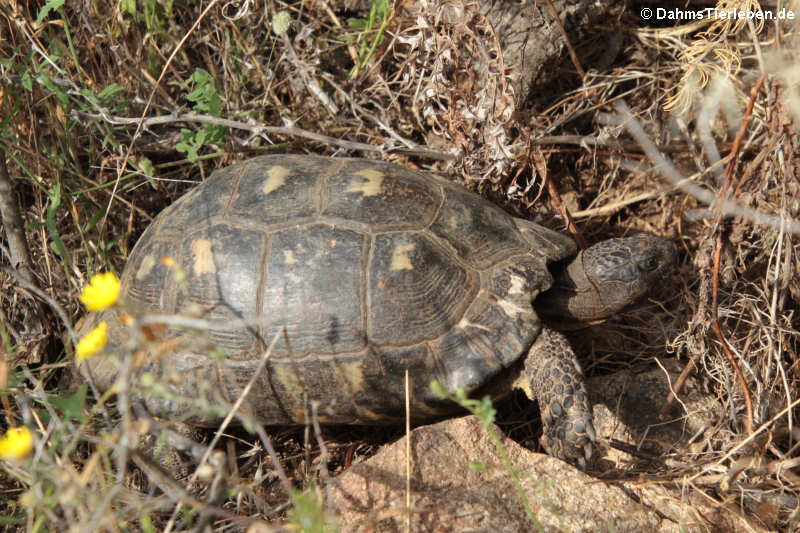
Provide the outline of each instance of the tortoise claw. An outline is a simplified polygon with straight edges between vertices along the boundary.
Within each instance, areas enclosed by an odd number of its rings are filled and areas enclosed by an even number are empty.
[[[597,442],[597,438],[595,430],[591,421],[586,424],[585,431],[589,438],[592,443],[596,443]]]
[[[594,444],[598,438],[592,423],[591,410],[586,402],[570,402],[569,409],[564,409],[558,400],[553,400],[545,408],[543,414],[544,433],[541,442],[544,449],[553,456],[585,469],[587,463],[592,457]]]

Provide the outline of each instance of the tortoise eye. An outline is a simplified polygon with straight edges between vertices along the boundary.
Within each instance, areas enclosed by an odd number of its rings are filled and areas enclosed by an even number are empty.
[[[651,256],[644,259],[640,264],[641,268],[647,271],[655,270],[659,263],[655,257]]]

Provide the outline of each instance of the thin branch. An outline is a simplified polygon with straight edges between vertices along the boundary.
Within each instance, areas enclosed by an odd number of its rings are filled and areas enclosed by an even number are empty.
[[[581,250],[588,248],[588,244],[576,224],[569,211],[562,201],[556,185],[551,173],[547,171],[546,163],[540,149],[538,147],[531,151],[531,159],[537,171],[545,181],[547,186],[549,195],[555,206],[564,219],[570,232]]]
[[[716,470],[723,465],[723,463],[744,447],[753,441],[758,434],[773,426],[774,423],[788,413],[800,403],[800,398],[798,398],[779,412],[769,420],[759,426],[756,430],[752,432],[744,439],[725,453],[723,456],[713,463],[707,465],[701,470],[689,477],[685,482],[691,482],[703,475],[707,472]]]
[[[563,38],[572,62],[577,72],[581,79],[585,78],[586,73],[580,62],[569,38],[569,34],[566,30],[561,20],[561,15],[558,9],[554,5],[551,0],[545,0],[550,8],[554,21],[559,28]]]
[[[716,211],[715,224],[717,235],[715,242],[714,258],[712,276],[712,287],[711,324],[724,353],[735,373],[742,389],[745,404],[746,414],[745,426],[748,434],[752,433],[753,427],[753,419],[752,402],[745,378],[729,344],[723,335],[718,316],[718,301],[719,273],[722,244],[721,234],[722,216],[721,206],[723,202],[718,202]],[[744,119],[741,124],[729,155],[725,178],[720,189],[719,198],[726,198],[731,185],[731,180],[741,148],[741,140],[752,117],[752,112],[756,96],[764,80],[763,74],[751,92],[751,96]],[[660,413],[663,418],[678,394],[681,392],[687,378],[691,374],[700,358],[700,354],[695,354],[685,366],[676,382],[674,389],[669,395]]]
[[[175,113],[167,115],[142,119],[109,115],[105,113],[89,113],[73,111],[71,116],[85,119],[102,120],[110,124],[119,125],[132,125],[141,123],[143,128],[152,126],[182,122],[205,123],[235,129],[248,131],[254,135],[264,135],[268,134],[300,137],[326,144],[334,145],[347,150],[377,153],[395,153],[423,157],[430,159],[445,161],[454,160],[456,156],[449,153],[431,149],[408,141],[409,148],[405,146],[399,147],[387,145],[376,145],[340,139],[294,127],[269,126],[256,124],[251,124],[239,121],[190,112],[182,114]]]
[[[800,222],[780,216],[770,215],[754,209],[743,206],[732,200],[720,198],[714,193],[686,180],[669,160],[663,156],[645,132],[641,124],[624,102],[616,101],[614,106],[621,119],[619,123],[625,127],[630,135],[635,139],[661,175],[678,189],[687,194],[708,205],[718,205],[720,211],[724,217],[741,217],[756,225],[765,226],[775,229],[785,228],[792,233],[800,234]]]
[[[0,214],[2,218],[2,225],[5,231],[8,243],[11,267],[19,272],[20,276],[30,283],[34,282],[31,257],[24,230],[24,223],[19,211],[17,199],[7,168],[5,154],[0,145]]]
[[[220,425],[211,441],[206,448],[205,453],[199,463],[198,468],[206,462],[225,431],[235,417],[240,416],[238,412],[247,396],[264,370],[275,346],[280,338],[282,331],[277,331],[269,346],[263,355],[252,375],[235,402],[229,409],[228,413]],[[287,494],[290,494],[292,485],[283,469],[271,443],[268,438],[263,442],[273,462],[277,474]],[[164,532],[169,533],[173,527],[181,508],[180,504],[176,505]],[[197,468],[187,482],[187,486],[197,480],[198,472]],[[265,433],[260,424],[256,423],[255,426],[259,434]]]
[[[715,229],[716,233],[714,259],[712,275],[712,304],[711,309],[712,327],[730,364],[737,376],[744,398],[746,411],[745,428],[748,435],[753,433],[753,413],[752,402],[746,380],[729,344],[722,331],[718,316],[718,298],[720,259],[723,245],[722,235],[723,231],[722,221],[723,217],[721,203],[717,204],[715,222]],[[728,193],[732,186],[733,176],[736,168],[741,147],[741,142],[751,120],[756,98],[767,76],[763,73],[751,90],[750,97],[745,114],[734,141],[724,181],[720,189],[719,199],[727,199]]]
[[[104,227],[107,215],[111,210],[111,206],[116,195],[116,192],[136,142],[141,133],[143,127],[142,123],[151,106],[156,93],[159,88],[160,84],[178,53],[182,50],[184,44],[199,26],[211,10],[217,4],[219,0],[211,0],[175,47],[162,68],[158,79],[157,79],[145,105],[130,143],[127,148],[122,162],[117,169],[117,176],[106,211],[100,223],[101,230]]]
[[[29,291],[47,303],[56,313],[62,321],[67,331],[74,343],[78,342],[77,335],[66,312],[58,302],[48,294],[34,285],[33,283],[26,280],[21,273],[9,267],[0,267],[0,271],[4,272],[15,279],[21,287]],[[0,250],[5,251],[5,247],[0,247]]]
[[[716,241],[714,257],[714,262],[712,274],[712,286],[711,325],[722,347],[724,353],[735,373],[743,394],[746,409],[745,428],[748,435],[753,433],[753,415],[752,402],[746,380],[729,344],[723,334],[720,325],[718,315],[718,300],[719,278],[720,260],[722,248],[722,234],[720,231],[716,237]]]

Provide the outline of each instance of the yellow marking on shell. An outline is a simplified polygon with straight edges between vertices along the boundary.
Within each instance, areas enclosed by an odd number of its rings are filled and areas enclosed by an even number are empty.
[[[394,248],[392,255],[390,270],[394,271],[401,270],[413,270],[414,267],[408,254],[411,251],[415,248],[415,244],[399,244]]]
[[[530,313],[532,308],[531,309],[530,305],[528,309],[524,307],[519,306],[516,302],[510,300],[504,299],[500,299],[497,303],[500,307],[509,317],[514,318],[521,314],[525,314]]]
[[[358,421],[368,420],[381,421],[385,421],[387,417],[384,414],[373,411],[367,408],[363,404],[358,406]],[[415,408],[414,413],[419,413]]]
[[[285,389],[302,392],[300,388],[302,380],[301,379],[302,365],[295,362],[284,359],[276,362],[271,367],[269,372],[274,377],[275,381],[281,384]]]
[[[267,172],[268,177],[262,188],[262,192],[267,195],[276,190],[286,183],[286,177],[291,173],[291,169],[278,165],[274,165]]]
[[[361,361],[342,361],[334,363],[337,375],[341,377],[348,387],[348,390],[354,393],[362,391],[364,384],[363,366]]]
[[[463,329],[470,327],[486,331],[491,331],[488,327],[483,325],[470,322],[465,316],[457,325],[458,328]]]
[[[517,276],[512,275],[510,278],[510,285],[508,293],[511,294],[525,294],[524,288],[525,286],[525,282],[524,278]]]
[[[385,176],[383,172],[373,169],[364,169],[354,174],[365,179],[366,183],[358,179],[352,181],[347,189],[347,192],[360,192],[364,196],[375,196],[381,193],[383,180]]]
[[[141,263],[139,268],[136,273],[135,278],[140,281],[144,279],[149,275],[156,263],[156,258],[151,254],[147,254],[144,258]]]
[[[282,398],[287,408],[295,422],[303,422],[310,417],[310,407],[307,413],[301,400],[304,393],[309,391],[302,376],[304,369],[302,363],[283,363],[273,365],[270,371],[272,375],[270,380],[279,384],[283,390],[290,391],[291,397]],[[348,396],[352,397],[363,390],[364,384],[363,366],[361,361],[345,361],[331,362],[319,360],[317,369],[321,375],[328,375],[329,370],[334,382],[326,384],[333,390],[342,391],[342,397]],[[326,418],[321,412],[321,419]],[[327,369],[323,367],[329,365]]]
[[[464,208],[460,208],[457,213],[452,213],[448,219],[448,223],[451,228],[458,228],[459,226],[467,228],[472,225],[472,212],[468,209]]]
[[[290,266],[298,263],[298,261],[291,250],[285,250],[284,253],[285,264]]]
[[[310,419],[310,407],[307,413],[303,401],[304,393],[308,392],[304,382],[301,376],[302,369],[301,365],[297,365],[290,363],[281,362],[281,363],[273,365],[269,371],[270,375],[269,382],[279,384],[281,389],[291,392],[288,396],[283,396],[281,400],[285,409],[287,414],[291,417],[294,422],[303,423]]]
[[[216,266],[214,260],[211,241],[204,239],[196,239],[192,241],[191,248],[193,259],[193,271],[195,275],[212,274],[216,272]]]

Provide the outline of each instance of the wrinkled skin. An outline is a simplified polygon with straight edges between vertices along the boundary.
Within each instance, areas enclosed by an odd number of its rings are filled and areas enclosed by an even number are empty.
[[[676,248],[671,242],[649,234],[641,234],[627,238],[610,239],[596,244],[582,252],[561,271],[553,273],[556,281],[551,289],[538,297],[534,305],[539,313],[574,329],[582,323],[606,318],[640,299],[650,288],[668,275],[675,264]],[[592,422],[592,415],[579,363],[566,338],[552,329],[544,328],[528,352],[522,374],[517,379],[516,386],[524,390],[529,397],[537,399],[541,408],[544,431],[542,445],[551,455],[583,466],[590,457],[595,434]]]

